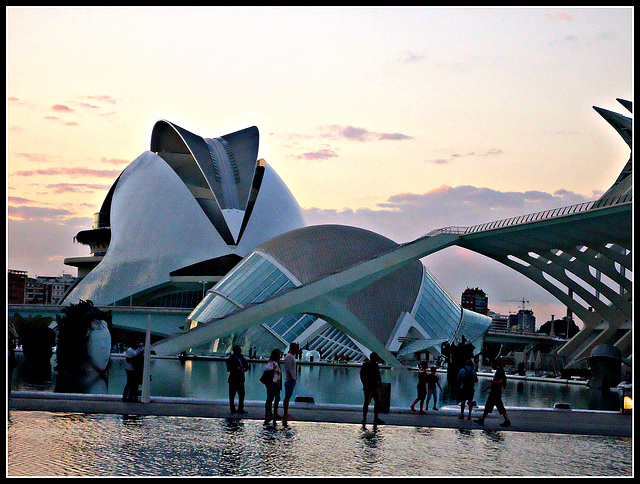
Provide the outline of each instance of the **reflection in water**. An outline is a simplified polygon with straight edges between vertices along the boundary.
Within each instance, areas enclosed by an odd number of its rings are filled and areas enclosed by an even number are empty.
[[[151,362],[151,395],[156,396],[228,400],[228,376],[225,361],[195,360],[180,361],[176,359],[153,358]],[[619,411],[619,396],[616,389],[604,391],[592,390],[585,386],[526,381],[511,379],[504,393],[504,402],[507,407],[533,407],[552,408],[556,402],[569,403],[575,409],[608,410]],[[313,396],[315,403],[334,403],[362,405],[363,397],[358,366],[320,366],[300,365],[298,382],[295,389],[295,396]],[[38,380],[28,378],[23,359],[19,355],[19,364],[12,383],[12,390],[30,390],[121,395],[126,381],[125,362],[123,358],[112,357],[107,379],[96,378],[77,381],[66,379],[64,375],[48,369],[45,376],[40,371]],[[383,381],[391,383],[391,406],[408,408],[416,397],[417,372],[410,370],[381,370]],[[266,397],[264,385],[258,381],[266,362],[252,362],[246,376],[246,400],[263,401]],[[438,373],[443,391],[438,397],[438,406],[449,405],[458,405],[455,392],[450,388],[443,373]],[[481,376],[475,398],[479,405],[484,405],[487,394],[478,391],[488,379]]]
[[[534,476],[630,476],[632,471],[632,438],[622,438],[510,432],[381,426],[374,429],[357,425],[299,422],[290,422],[287,427],[248,420],[175,417],[61,414],[11,411],[8,422],[7,475],[12,476],[384,476]]]

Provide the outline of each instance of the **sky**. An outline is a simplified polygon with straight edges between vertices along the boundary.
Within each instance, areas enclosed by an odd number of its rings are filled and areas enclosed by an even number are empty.
[[[335,223],[366,228],[402,244],[444,226],[467,226],[595,199],[611,186],[629,158],[629,148],[594,109],[594,105],[631,116],[616,99],[633,100],[633,8],[210,8],[78,8],[6,7],[7,267],[37,275],[77,274],[75,268],[63,264],[65,258],[89,255],[89,248],[72,241],[77,232],[89,229],[110,187],[124,167],[149,148],[154,123],[163,118],[206,138],[216,137],[255,125],[260,131],[259,156],[274,168],[299,202],[308,224]],[[524,307],[534,310],[538,327],[552,316],[563,317],[567,310],[552,296],[525,277],[485,257],[454,246],[422,260],[457,302],[466,287],[480,287],[489,295],[489,308],[504,315]]]

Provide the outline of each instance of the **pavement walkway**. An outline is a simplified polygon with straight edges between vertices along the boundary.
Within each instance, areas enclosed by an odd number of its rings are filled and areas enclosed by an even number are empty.
[[[508,416],[513,424],[509,427],[501,427],[502,417],[495,411],[487,417],[483,426],[466,419],[459,419],[459,407],[445,406],[436,411],[430,410],[425,414],[414,413],[408,408],[391,407],[389,413],[379,414],[385,425],[478,430],[492,430],[568,434],[632,437],[632,415],[609,411],[601,411],[507,407]],[[151,397],[150,403],[138,403],[122,402],[120,395],[66,394],[46,392],[13,391],[8,400],[10,410],[83,413],[224,418],[235,418],[255,420],[264,420],[264,401],[245,401],[245,414],[231,413],[227,401],[163,397]],[[291,402],[289,410],[292,415],[289,424],[296,421],[361,424],[362,419],[362,407],[357,405],[322,404]],[[479,418],[484,407],[480,406],[473,409],[472,419]],[[366,425],[372,426],[373,412],[371,407]]]

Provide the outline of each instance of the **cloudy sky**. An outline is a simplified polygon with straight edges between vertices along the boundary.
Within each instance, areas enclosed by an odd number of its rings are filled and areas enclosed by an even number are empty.
[[[77,231],[89,229],[109,187],[127,164],[149,148],[151,129],[158,119],[166,119],[204,137],[217,137],[255,124],[260,130],[260,156],[272,165],[299,201],[309,224],[340,223],[371,229],[404,243],[437,228],[453,225],[464,226],[595,199],[612,184],[629,157],[628,147],[591,106],[598,106],[630,116],[615,98],[632,100],[632,8],[395,8],[7,8],[6,90],[7,142],[7,267],[37,275],[76,274],[75,268],[63,265],[63,258],[88,255],[87,248],[72,241]],[[422,260],[458,302],[465,287],[480,287],[488,293],[490,308],[505,313],[518,311],[524,298],[541,324],[551,316],[562,317],[567,311],[551,296],[525,278],[491,260],[458,248],[450,248]]]

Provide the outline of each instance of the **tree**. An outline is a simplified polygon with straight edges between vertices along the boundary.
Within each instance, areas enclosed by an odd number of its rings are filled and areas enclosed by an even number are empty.
[[[551,334],[551,331],[557,335],[564,335],[568,339],[572,338],[572,337],[579,332],[579,328],[572,319],[565,316],[561,319],[557,319],[552,321],[550,320],[546,322],[539,328],[538,333],[542,333]]]
[[[58,370],[72,372],[82,372],[89,358],[87,345],[91,329],[92,321],[97,320],[107,321],[107,326],[111,331],[111,312],[104,312],[94,306],[92,301],[81,301],[62,309],[63,316],[58,319],[58,339],[57,354]]]

